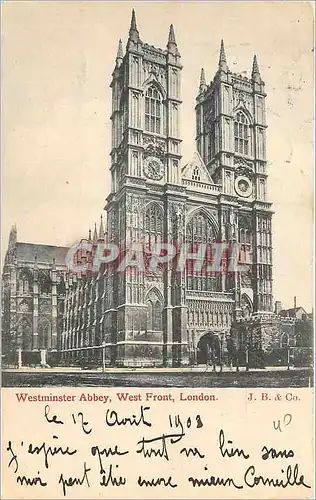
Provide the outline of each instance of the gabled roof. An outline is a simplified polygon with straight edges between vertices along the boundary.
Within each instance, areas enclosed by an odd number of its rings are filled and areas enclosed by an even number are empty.
[[[290,317],[295,318],[298,311],[303,311],[303,314],[306,314],[306,312],[303,307],[297,307],[295,308],[291,308],[286,310],[286,309],[280,311],[279,315],[283,317]]]
[[[198,169],[200,176],[200,182],[206,183],[209,184],[214,184],[214,183],[207,169],[203,160],[198,152],[196,151],[191,161],[186,164],[182,169],[182,176],[184,179],[193,180],[192,178],[194,170],[194,169]]]
[[[61,247],[49,245],[16,242],[16,256],[18,262],[34,262],[37,256],[37,263],[43,263],[52,264],[54,258],[56,265],[67,265],[65,260],[69,247]]]

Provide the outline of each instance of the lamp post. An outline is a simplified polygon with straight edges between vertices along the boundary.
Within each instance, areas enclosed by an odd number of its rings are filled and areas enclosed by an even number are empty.
[[[105,371],[105,346],[106,344],[104,340],[102,343],[102,370],[104,374]]]
[[[18,357],[17,365],[19,369],[22,367],[22,350],[20,346],[17,351]]]
[[[249,371],[249,346],[247,341],[246,348],[246,361],[245,359],[246,367],[246,371]]]
[[[250,340],[251,342],[250,335],[250,327],[249,325],[245,323],[244,326],[245,340],[245,348],[246,346],[245,353],[245,367],[246,371],[249,371],[249,358]]]

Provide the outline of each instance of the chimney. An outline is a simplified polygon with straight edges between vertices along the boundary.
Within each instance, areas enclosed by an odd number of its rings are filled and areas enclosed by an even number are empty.
[[[282,305],[281,301],[276,301],[275,304],[275,314],[279,315],[282,309]]]
[[[295,295],[294,297],[294,309],[296,309],[297,305],[297,299]]]

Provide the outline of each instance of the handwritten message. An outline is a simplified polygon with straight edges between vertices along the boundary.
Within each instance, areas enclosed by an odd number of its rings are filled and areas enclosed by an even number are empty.
[[[97,388],[85,390],[35,389],[3,389],[3,412],[2,466],[4,498],[92,498],[99,496],[114,498],[162,498],[183,496],[187,498],[311,498],[313,491],[312,391],[307,389],[277,391],[273,390],[203,390],[130,390]]]

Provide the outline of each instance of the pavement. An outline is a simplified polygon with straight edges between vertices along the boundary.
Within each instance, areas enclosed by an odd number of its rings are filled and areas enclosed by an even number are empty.
[[[92,370],[83,370],[77,367],[33,368],[27,367],[6,369],[2,370],[2,387],[119,387],[192,388],[226,388],[230,387],[241,388],[269,387],[273,388],[312,387],[314,383],[313,372],[311,368],[292,368],[288,371],[286,367],[268,367],[264,369],[253,369],[246,371],[245,367],[241,367],[238,373],[235,368],[224,367],[222,372],[218,371],[214,372],[210,366],[207,370],[204,364],[197,367],[177,368],[119,368],[107,367],[103,373],[102,368]]]
[[[2,372],[19,373],[28,373],[33,372],[37,373],[41,372],[50,373],[116,373],[172,373],[192,373],[196,372],[200,373],[207,372],[212,372],[213,370],[212,366],[207,367],[203,364],[198,366],[177,368],[169,367],[120,367],[106,367],[104,371],[101,366],[96,369],[81,369],[77,367],[56,367],[46,368],[38,367],[38,368],[23,366],[20,368],[2,368]],[[289,371],[287,366],[270,366],[272,367],[258,368],[250,368],[247,373],[256,372],[265,372],[263,373],[272,372]],[[312,370],[312,367],[290,367],[290,371],[299,371]],[[222,372],[228,373],[226,372],[236,373],[236,368],[231,368],[223,365]],[[239,372],[247,372],[246,367],[239,367]],[[219,367],[217,367],[215,372],[219,373],[220,371]]]

